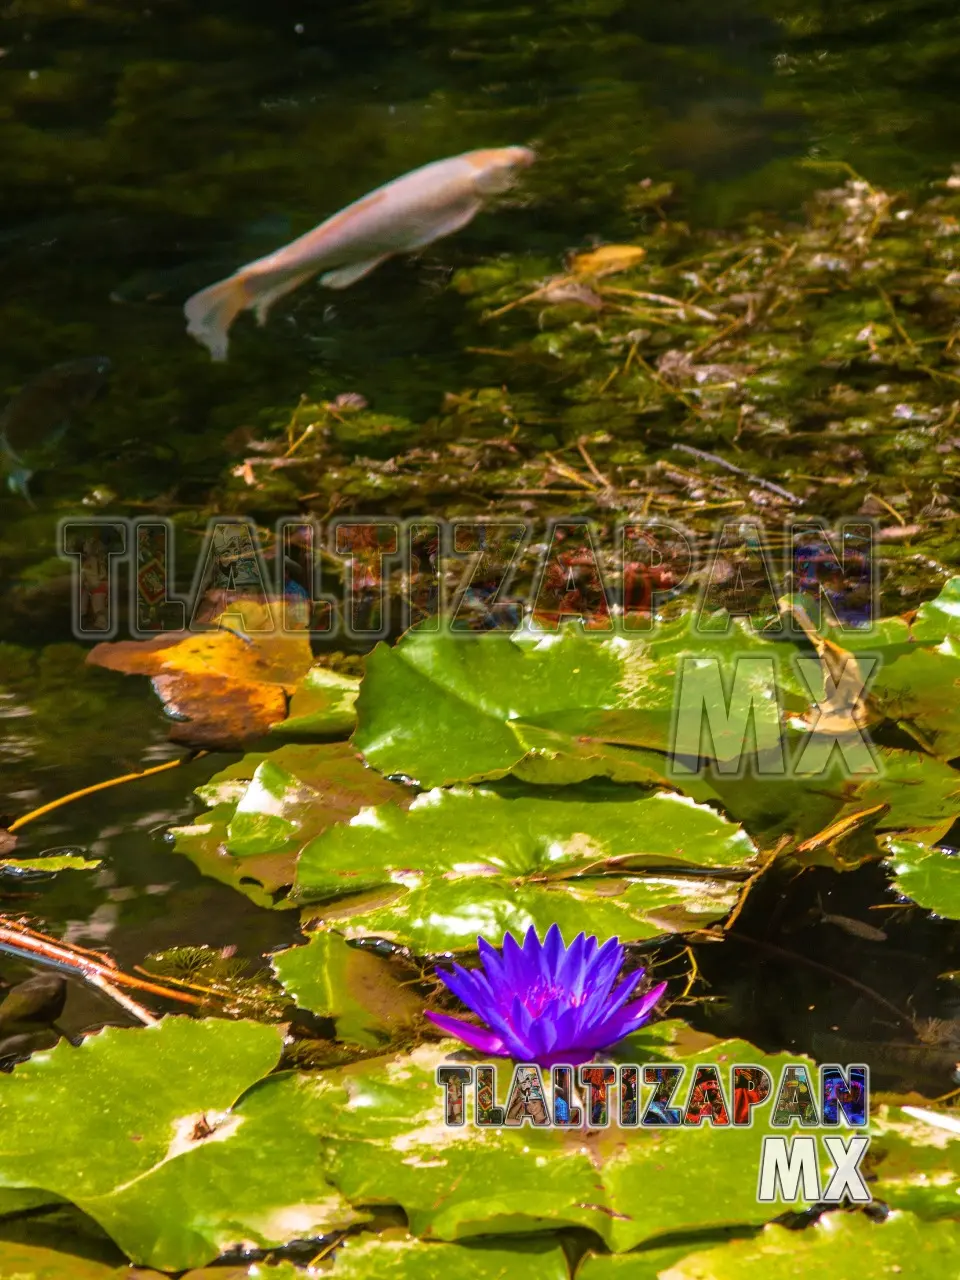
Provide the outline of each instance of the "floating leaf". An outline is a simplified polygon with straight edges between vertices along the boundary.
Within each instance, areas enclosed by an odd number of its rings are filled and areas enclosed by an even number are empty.
[[[474,1244],[456,1245],[420,1241],[404,1232],[392,1231],[376,1235],[363,1234],[349,1238],[337,1254],[332,1274],[336,1280],[438,1280],[448,1277],[464,1280],[524,1280],[534,1274],[538,1280],[568,1280],[569,1274],[563,1247],[553,1239],[478,1242]]]
[[[937,649],[917,648],[881,669],[872,685],[873,697],[882,699],[886,714],[915,736],[923,747],[946,761],[960,756],[960,654],[955,640],[948,639]]]
[[[915,641],[924,644],[939,644],[946,637],[960,635],[960,575],[947,580],[936,598],[921,605],[909,629]]]
[[[64,870],[90,870],[101,866],[101,859],[88,859],[79,854],[54,854],[29,858],[0,858],[0,874],[14,877],[39,873],[52,873]]]
[[[863,1214],[833,1212],[822,1215],[817,1222],[800,1232],[771,1224],[753,1239],[731,1243],[691,1255],[660,1273],[660,1280],[792,1280],[799,1275],[828,1274],[839,1278],[856,1277],[860,1280],[883,1280],[891,1274],[901,1273],[917,1280],[937,1280],[956,1273],[960,1264],[960,1228],[954,1223],[929,1224],[907,1213],[895,1213],[882,1222],[874,1222]],[[610,1274],[618,1280],[639,1280],[645,1273],[624,1268]],[[602,1267],[588,1273],[588,1280],[604,1280]]]
[[[661,627],[647,640],[637,637],[600,638],[568,628],[557,636],[460,635],[410,631],[393,648],[382,644],[369,656],[357,706],[359,724],[353,740],[369,762],[386,774],[404,773],[426,787],[504,777],[532,752],[544,752],[543,730],[553,734],[548,747],[563,769],[563,738],[567,739],[581,776],[585,773],[584,742],[668,752],[672,749],[678,673],[685,658],[698,669],[714,662],[718,679],[710,682],[711,698],[724,696],[718,682],[744,657],[757,660],[754,666],[741,668],[740,696],[754,698],[754,725],[765,743],[778,742],[783,728],[777,694],[800,711],[811,699],[790,665],[797,646],[761,640],[742,624],[734,623],[729,634],[693,635],[688,619]],[[737,762],[745,750],[743,728],[734,720],[725,730],[718,719],[710,754],[718,760]],[[595,774],[610,776],[610,770],[600,752]],[[541,768],[537,781],[554,781],[551,770]]]
[[[346,737],[353,731],[356,721],[355,705],[360,685],[360,680],[320,666],[314,666],[306,673],[293,694],[286,719],[271,726],[270,733],[283,739],[330,737]]]
[[[40,1246],[12,1241],[0,1241],[0,1280],[164,1280],[160,1273],[113,1266],[79,1256]]]
[[[895,874],[894,885],[902,893],[920,906],[949,919],[960,919],[960,857],[955,850],[933,848],[923,844],[904,840],[890,839],[887,843],[890,855],[890,863]]]
[[[137,1030],[108,1028],[74,1047],[65,1042],[19,1066],[12,1075],[0,1078],[0,1113],[5,1137],[0,1155],[0,1186],[42,1188],[69,1199],[102,1226],[134,1261],[172,1270],[205,1264],[225,1249],[244,1241],[268,1248],[356,1221],[317,1173],[316,1146],[297,1126],[283,1136],[283,1157],[263,1141],[274,1129],[274,1120],[251,1121],[234,1106],[237,1097],[274,1068],[282,1045],[279,1029],[254,1023],[169,1017],[152,1027]]]
[[[486,1129],[445,1127],[436,1070],[455,1042],[438,1047],[426,1046],[409,1055],[368,1061],[305,1078],[275,1077],[260,1088],[286,1097],[286,1105],[321,1135],[327,1174],[353,1204],[400,1204],[414,1233],[429,1239],[458,1240],[495,1233],[530,1233],[571,1226],[590,1228],[611,1248],[619,1252],[666,1234],[736,1224],[759,1224],[770,1219],[771,1206],[757,1204],[756,1189],[762,1136],[771,1131],[759,1115],[752,1128],[617,1129]],[[698,1054],[684,1055],[673,1042],[682,1024],[662,1022],[625,1041],[618,1056],[626,1062],[677,1061],[691,1068],[695,1061],[747,1062],[765,1066],[776,1081],[784,1064],[798,1057],[768,1057],[746,1042],[723,1041]],[[691,1185],[712,1187],[708,1198],[687,1195]],[[510,1067],[500,1073],[502,1093]]]
[[[872,1143],[866,1160],[878,1179],[872,1188],[874,1196],[896,1209],[908,1211],[925,1219],[957,1218],[957,1201],[960,1196],[960,1141],[945,1131],[908,1115],[898,1107],[882,1105],[871,1118]]]
[[[361,763],[355,750],[345,743],[313,745],[290,744],[270,753],[252,753],[219,773],[197,791],[213,809],[188,825],[173,829],[176,850],[191,859],[203,873],[233,886],[263,907],[289,904],[274,902],[274,895],[293,882],[296,859],[302,845],[334,823],[349,819],[365,807],[394,799],[399,804],[409,803],[411,791],[387,781]]]
[[[401,985],[389,961],[364,950],[349,946],[342,935],[332,932],[317,932],[306,945],[291,948],[271,957],[271,965],[279,981],[300,1007],[335,1020],[338,1039],[365,1047],[376,1048],[387,1043],[395,1036],[411,1030],[420,1021],[424,1001],[409,988]]]
[[[246,633],[224,628],[196,633],[169,633],[148,641],[124,641],[101,643],[92,648],[87,660],[96,665],[131,674],[148,674],[168,713],[179,722],[170,731],[171,740],[208,749],[236,749],[286,718],[288,700],[309,670],[313,661],[307,632],[293,633],[281,630],[278,617],[264,609],[258,613],[248,604],[245,608]]]
[[[520,789],[462,788],[424,793],[405,812],[392,805],[364,810],[348,823],[335,826],[303,848],[297,870],[295,898],[314,902],[389,888],[391,897],[370,907],[366,901],[338,903],[307,914],[312,918],[348,921],[344,930],[354,936],[367,931],[400,938],[418,952],[472,947],[478,934],[499,940],[505,930],[525,932],[531,923],[542,933],[555,920],[566,933],[589,932],[632,940],[654,936],[668,928],[701,927],[725,915],[735,899],[735,887],[710,882],[710,868],[741,868],[757,851],[745,832],[712,810],[673,793],[644,794],[596,784],[582,789],[527,792]]]

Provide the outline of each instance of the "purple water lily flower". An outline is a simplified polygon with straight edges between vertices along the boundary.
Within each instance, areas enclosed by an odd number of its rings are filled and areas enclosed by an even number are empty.
[[[625,952],[615,937],[598,948],[597,939],[580,933],[566,948],[559,927],[554,923],[542,943],[531,925],[521,947],[509,933],[504,936],[502,954],[480,937],[478,944],[485,971],[469,971],[456,963],[452,973],[436,970],[445,985],[487,1024],[488,1030],[446,1015],[426,1013],[433,1023],[481,1052],[547,1067],[557,1064],[579,1065],[588,1062],[600,1050],[609,1048],[645,1023],[668,985],[661,982],[633,1003],[626,1003],[642,979],[644,970],[635,971],[614,990]]]

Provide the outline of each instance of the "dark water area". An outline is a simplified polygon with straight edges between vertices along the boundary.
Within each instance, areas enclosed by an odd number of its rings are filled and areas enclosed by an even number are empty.
[[[8,690],[0,704],[1,807],[9,817],[98,780],[174,758],[163,715],[145,680],[87,668],[70,632],[69,566],[57,556],[56,526],[66,516],[157,513],[173,517],[189,541],[212,509],[235,510],[223,481],[244,453],[234,440],[280,431],[302,396],[316,403],[359,392],[381,412],[420,422],[434,414],[445,393],[490,381],[481,355],[487,332],[448,283],[454,270],[510,253],[558,264],[569,251],[636,238],[656,219],[626,197],[644,179],[675,184],[671,217],[702,228],[725,227],[754,212],[796,217],[812,191],[836,179],[839,161],[874,183],[924,194],[960,159],[960,15],[955,4],[739,0],[642,5],[622,0],[553,0],[544,4],[376,0],[340,5],[162,0],[141,9],[121,0],[13,0],[0,37],[0,334],[0,402],[58,363],[102,355],[112,363],[108,387],[71,417],[30,483],[36,506],[0,491],[0,683]],[[71,845],[105,860],[102,872],[30,887],[23,909],[65,927],[78,943],[113,945],[122,960],[178,942],[237,943],[255,955],[293,930],[169,854],[161,830],[199,809],[189,792],[224,763],[222,756],[81,801],[30,827],[22,852]],[[394,260],[344,294],[302,288],[259,330],[244,316],[232,334],[231,361],[219,367],[186,334],[181,304],[190,293],[303,233],[358,196],[428,161],[476,147],[529,144],[541,157],[519,196],[413,260]]]

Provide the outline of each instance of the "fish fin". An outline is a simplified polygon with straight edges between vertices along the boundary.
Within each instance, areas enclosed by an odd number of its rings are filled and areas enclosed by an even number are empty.
[[[483,207],[483,201],[478,199],[470,202],[448,218],[433,225],[418,238],[409,242],[404,246],[405,250],[410,251],[425,247],[437,240],[450,235],[461,229],[469,223]]]
[[[385,254],[371,259],[353,263],[326,273],[320,277],[320,283],[329,288],[340,289],[348,287],[373,271],[391,255]]]
[[[275,302],[298,287],[316,274],[316,268],[312,268],[293,276],[282,276],[279,283],[261,290],[257,286],[257,276],[250,277],[251,292],[254,296],[253,307],[258,325],[262,326],[266,323],[269,311]],[[270,280],[268,275],[265,280]]]
[[[8,475],[7,480],[8,487],[11,492],[23,498],[31,507],[36,507],[29,492],[28,483],[34,473],[30,470],[22,467],[18,467]]]
[[[184,313],[188,321],[187,332],[210,351],[213,360],[220,362],[227,360],[228,342],[228,331],[237,315],[249,305],[244,276],[235,275],[206,288],[191,296],[184,305]]]

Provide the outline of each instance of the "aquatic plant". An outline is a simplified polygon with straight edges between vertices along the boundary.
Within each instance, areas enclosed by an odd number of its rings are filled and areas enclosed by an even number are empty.
[[[624,948],[614,937],[599,947],[597,939],[580,932],[568,948],[557,925],[552,924],[542,944],[533,925],[528,929],[521,947],[509,932],[504,937],[501,954],[481,937],[477,941],[485,972],[469,971],[456,963],[452,972],[437,971],[446,986],[487,1023],[488,1031],[447,1015],[428,1012],[427,1017],[437,1025],[482,1052],[549,1067],[558,1062],[576,1065],[589,1061],[597,1051],[609,1048],[646,1022],[666,988],[666,983],[657,984],[636,1001],[627,1002],[645,975],[641,968],[614,987],[624,959]]]

